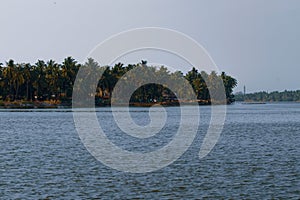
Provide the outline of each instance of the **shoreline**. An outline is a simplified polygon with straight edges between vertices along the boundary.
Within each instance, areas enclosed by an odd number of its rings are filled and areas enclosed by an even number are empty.
[[[37,109],[35,110],[51,109],[55,110],[56,109],[73,109],[72,104],[50,104],[42,102],[35,103],[29,104],[18,104],[10,102],[10,105],[9,103],[5,105],[0,105],[0,109],[3,110],[24,110]],[[158,103],[130,103],[129,102],[129,107],[137,107],[143,108],[160,106],[167,107],[177,107],[182,106],[197,105],[197,102],[181,102],[179,105],[179,102],[160,102]],[[251,104],[249,105],[258,104],[266,104],[287,103],[300,103],[299,101],[281,101],[259,102],[252,102],[234,101],[236,102],[226,104],[226,105],[243,104]],[[108,104],[106,105],[95,105],[95,108],[103,108],[107,107],[108,109],[112,105]],[[198,106],[210,106],[211,104],[212,103],[208,103],[198,102]],[[125,104],[119,104],[113,106],[120,107],[127,107],[128,105],[128,104],[123,103]],[[75,107],[78,108],[87,108],[83,106],[81,107]],[[217,105],[225,105],[223,104],[214,104]]]
[[[38,101],[34,102],[20,101],[7,102],[2,101],[0,104],[0,109],[65,109],[72,108],[72,103],[70,102],[64,103],[52,101]],[[122,107],[126,106],[133,107],[150,107],[154,106],[175,107],[182,105],[197,105],[202,106],[207,105],[211,105],[210,101],[197,100],[199,101],[177,101],[163,102],[149,103],[135,102],[120,104],[114,104],[114,106],[118,106]],[[96,108],[107,107],[111,107],[111,104],[107,103],[108,104],[101,104],[95,105]]]

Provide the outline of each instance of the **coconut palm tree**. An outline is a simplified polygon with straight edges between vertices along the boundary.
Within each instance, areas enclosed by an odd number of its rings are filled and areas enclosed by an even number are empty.
[[[61,69],[62,86],[64,93],[67,98],[71,98],[72,94],[73,86],[75,81],[76,75],[81,65],[76,63],[78,62],[77,61],[71,57],[66,57],[68,58],[65,58],[62,64]]]
[[[226,96],[228,103],[232,103],[234,101],[234,97],[232,93],[233,92],[233,88],[237,86],[237,80],[233,78],[230,76],[229,76],[225,74],[227,73],[223,72],[221,73],[221,77],[223,81],[225,89],[226,95]]]
[[[58,95],[58,91],[59,87],[58,85],[59,75],[60,71],[59,66],[55,61],[51,60],[49,60],[46,65],[46,72],[45,76],[48,87],[48,98],[54,97],[57,101]]]
[[[14,96],[16,97],[13,99],[20,99],[19,94],[19,90],[21,85],[25,82],[22,71],[22,64],[17,64],[15,70],[16,68],[14,75],[14,79],[13,77],[14,81],[13,84],[15,92]]]
[[[5,80],[6,78],[7,84],[8,92],[7,96],[8,94],[8,99],[10,100],[14,100],[14,94],[13,87],[15,80],[14,80],[16,76],[15,75],[15,64],[13,60],[11,58],[7,63],[6,61],[6,66],[3,71],[3,76]]]
[[[24,80],[26,84],[26,97],[27,101],[31,100],[31,98],[29,93],[30,87],[29,89],[30,85],[29,85],[31,81],[31,65],[28,63],[27,63],[23,65],[23,73],[22,71],[24,79]]]
[[[33,67],[34,69],[34,73],[32,74],[33,78],[33,84],[35,91],[35,95],[37,99],[43,99],[45,94],[45,88],[47,88],[47,85],[45,77],[45,71],[46,65],[44,61],[40,60],[38,60]]]

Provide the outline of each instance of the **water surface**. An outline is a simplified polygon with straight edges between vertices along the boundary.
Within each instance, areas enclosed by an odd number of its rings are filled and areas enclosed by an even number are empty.
[[[79,198],[124,199],[131,198],[178,199],[214,198],[255,199],[269,198],[299,199],[300,193],[300,104],[294,103],[279,103],[260,105],[245,105],[237,104],[228,106],[225,126],[219,141],[211,153],[203,159],[199,160],[198,155],[201,143],[208,127],[210,116],[210,106],[204,106],[200,108],[201,116],[201,123],[195,140],[187,152],[171,165],[155,172],[142,174],[133,174],[121,172],[111,169],[92,157],[81,142],[75,129],[72,114],[69,109],[51,110],[0,110],[0,196],[4,199],[72,199]],[[124,149],[140,152],[148,152],[160,148],[171,140],[177,130],[180,119],[180,110],[176,107],[167,107],[168,117],[166,126],[156,136],[146,140],[134,139],[130,136],[126,135],[115,125],[109,108],[97,108],[97,115],[101,125],[107,132],[107,137]],[[148,108],[131,108],[131,115],[137,124],[144,125],[149,123]]]

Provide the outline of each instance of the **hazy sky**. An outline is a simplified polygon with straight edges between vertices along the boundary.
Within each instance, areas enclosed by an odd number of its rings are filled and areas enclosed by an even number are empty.
[[[163,0],[121,0],[117,1],[107,0],[25,0],[0,0],[0,23],[1,27],[0,34],[0,62],[4,62],[11,58],[19,62],[26,62],[35,63],[37,59],[53,59],[60,63],[67,56],[73,56],[76,60],[83,62],[90,51],[99,43],[110,36],[119,32],[134,28],[154,26],[173,29],[184,33],[193,38],[205,47],[220,69],[238,79],[239,85],[235,91],[242,90],[243,84],[247,86],[248,91],[296,89],[300,89],[300,1],[296,0],[209,0],[205,1],[193,0],[185,1]],[[148,62],[156,62],[154,59]]]

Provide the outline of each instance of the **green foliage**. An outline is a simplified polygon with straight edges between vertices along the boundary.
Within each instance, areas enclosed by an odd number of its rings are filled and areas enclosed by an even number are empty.
[[[80,66],[73,58],[69,57],[64,60],[63,64],[59,64],[52,60],[50,60],[47,62],[39,60],[33,65],[26,63],[17,64],[12,60],[7,61],[5,66],[0,66],[0,95],[4,101],[26,100],[30,101],[41,100],[47,100],[54,99],[52,100],[70,99],[72,95],[72,89],[77,72]]]
[[[264,91],[260,92],[250,93],[245,95],[241,93],[239,93],[235,95],[235,99],[238,101],[261,101],[268,102],[287,101],[300,101],[300,90],[294,91],[288,91],[286,90],[281,92],[275,91],[269,93]]]
[[[93,59],[89,59],[84,65],[79,64],[73,57],[68,57],[60,64],[52,60],[46,61],[38,60],[35,64],[25,63],[18,64],[10,60],[4,65],[0,63],[0,99],[4,101],[14,101],[18,100],[29,101],[42,101],[53,100],[67,103],[71,101],[74,84],[78,70],[82,67],[89,66],[95,66],[103,71],[102,77],[99,77],[99,81],[95,93],[96,105],[109,105],[111,100],[112,92],[115,86],[121,77],[132,69],[140,69],[142,74],[147,78],[146,72],[152,74],[159,80],[163,80],[168,76],[174,83],[179,81],[184,77],[192,86],[198,99],[204,102],[210,103],[210,87],[218,88],[220,85],[217,80],[222,80],[226,94],[227,102],[232,104],[234,97],[231,90],[237,85],[237,81],[223,72],[220,76],[214,71],[209,74],[203,71],[199,73],[195,67],[184,75],[181,71],[171,72],[165,67],[156,68],[151,66],[147,66],[147,60],[137,64],[130,64],[125,67],[123,63],[118,63],[111,67],[107,66],[100,67]],[[176,95],[166,85],[151,83],[152,84],[143,85],[136,90],[131,97],[130,102],[149,103],[171,101],[176,100]],[[187,91],[183,84],[178,91],[179,95]],[[131,81],[137,77],[129,77],[125,84],[132,84]]]

